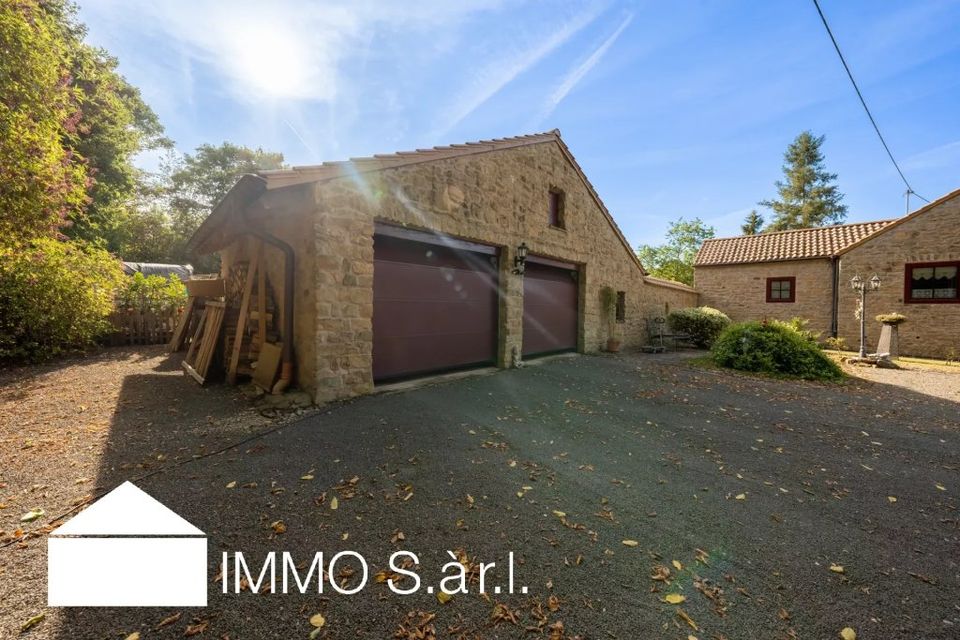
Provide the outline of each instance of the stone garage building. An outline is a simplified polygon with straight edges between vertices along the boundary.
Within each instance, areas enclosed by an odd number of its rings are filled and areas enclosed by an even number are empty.
[[[700,249],[695,264],[695,285],[701,296],[700,303],[723,310],[735,321],[800,317],[810,320],[810,328],[829,336],[843,337],[850,349],[859,345],[859,321],[855,315],[859,298],[849,284],[855,274],[869,279],[876,273],[882,280],[881,290],[867,294],[868,351],[876,347],[881,326],[873,318],[880,313],[901,313],[909,319],[900,329],[900,348],[902,354],[942,358],[960,355],[960,297],[957,284],[960,270],[960,189],[945,196],[900,219],[707,240]]]
[[[320,402],[371,392],[375,384],[413,376],[481,365],[512,366],[524,358],[565,351],[596,352],[604,347],[612,323],[628,349],[647,342],[647,320],[676,308],[697,305],[697,291],[684,285],[648,276],[608,211],[556,130],[545,133],[258,173],[242,177],[195,234],[190,246],[198,253],[221,252],[224,275],[262,246],[266,270],[281,316],[292,310],[279,324],[291,330],[297,382]],[[616,298],[615,321],[601,310],[601,290],[610,287]]]

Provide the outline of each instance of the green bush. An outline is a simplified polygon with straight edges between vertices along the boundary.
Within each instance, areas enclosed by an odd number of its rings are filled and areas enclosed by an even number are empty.
[[[187,296],[186,287],[178,277],[172,274],[167,278],[157,275],[146,276],[138,272],[128,278],[117,294],[116,306],[121,309],[132,309],[162,313],[170,312],[180,307],[186,302]]]
[[[748,322],[731,325],[715,341],[712,350],[713,359],[720,366],[744,371],[766,373],[815,380],[837,380],[843,375],[838,365],[823,353],[819,345],[787,323],[775,322]]]
[[[766,321],[775,324],[780,324],[795,331],[800,335],[807,340],[815,343],[819,343],[822,332],[813,331],[808,328],[810,320],[799,317],[793,317],[788,321],[770,320]]]
[[[113,308],[114,296],[124,278],[120,263],[107,252],[74,242],[64,242],[49,237],[24,242],[0,241],[0,362],[41,361],[70,350],[87,346],[110,327],[106,320]]]
[[[685,308],[672,312],[668,318],[670,328],[674,331],[690,335],[693,342],[697,347],[709,348],[718,336],[731,322],[729,317],[723,313],[713,308],[704,306],[695,308]]]

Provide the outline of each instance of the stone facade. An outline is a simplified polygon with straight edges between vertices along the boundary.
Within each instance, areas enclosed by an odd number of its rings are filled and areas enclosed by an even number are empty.
[[[810,320],[810,329],[830,336],[832,305],[832,272],[831,259],[816,259],[695,267],[695,287],[700,293],[700,304],[722,310],[736,322],[767,319],[788,320],[794,317],[801,317]],[[767,280],[771,278],[795,277],[795,302],[767,302]]]
[[[372,391],[373,234],[375,221],[435,231],[462,239],[499,247],[501,299],[498,364],[507,368],[522,345],[523,286],[521,277],[511,273],[517,245],[525,241],[531,253],[580,265],[580,296],[579,351],[596,352],[607,342],[607,325],[600,312],[599,292],[604,285],[626,292],[626,322],[620,326],[624,348],[637,347],[647,341],[645,317],[662,314],[666,304],[673,308],[697,305],[697,292],[681,285],[648,281],[631,253],[558,143],[548,143],[428,162],[315,183],[316,301],[316,356],[314,392],[318,403]],[[550,189],[561,189],[565,195],[565,229],[548,225],[547,200]]]
[[[859,322],[854,315],[858,298],[849,285],[850,279],[857,273],[868,279],[877,273],[883,281],[880,290],[867,295],[867,343],[869,352],[876,348],[881,326],[875,319],[876,314],[897,312],[907,316],[907,322],[899,327],[900,354],[939,358],[960,356],[960,303],[925,304],[904,302],[905,286],[905,264],[960,260],[960,197],[941,199],[929,207],[844,252],[840,258],[839,333],[852,349],[859,344]]]
[[[430,231],[499,248],[500,297],[498,366],[511,367],[523,344],[523,279],[512,273],[516,247],[525,241],[531,254],[578,265],[579,275],[579,352],[596,352],[606,345],[608,325],[600,310],[600,290],[606,286],[626,293],[626,318],[617,327],[625,349],[647,343],[646,320],[674,309],[697,305],[698,293],[688,286],[646,277],[632,252],[558,138],[544,142],[442,158],[287,186],[288,173],[271,182],[255,202],[245,205],[249,221],[293,246],[297,255],[294,343],[298,383],[320,403],[372,392],[374,231],[377,222]],[[224,273],[235,260],[247,260],[255,242],[242,234],[222,251]],[[564,192],[564,229],[549,225],[547,196],[551,189]],[[268,249],[268,273],[276,292],[280,292],[282,254]]]
[[[960,191],[956,191],[913,213],[837,251],[835,257],[821,257],[809,259],[696,266],[695,285],[701,294],[700,303],[720,309],[736,321],[755,320],[766,318],[787,319],[797,316],[810,320],[810,328],[830,336],[833,320],[833,261],[837,262],[836,334],[845,340],[847,347],[856,350],[859,346],[858,294],[851,289],[850,280],[856,273],[869,280],[876,273],[883,281],[880,291],[867,294],[866,328],[868,353],[877,348],[881,327],[874,317],[879,314],[896,312],[905,315],[909,320],[899,328],[900,354],[938,358],[957,357],[960,353],[960,303],[912,303],[904,301],[907,264],[931,262],[960,261]],[[766,281],[767,277],[796,277],[796,303],[771,303],[766,301]]]

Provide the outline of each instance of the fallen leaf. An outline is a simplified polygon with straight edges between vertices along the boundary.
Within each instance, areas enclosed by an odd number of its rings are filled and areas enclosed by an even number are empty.
[[[277,521],[273,522],[270,526],[276,534],[282,534],[286,532],[287,528],[285,524],[281,519]]]
[[[182,613],[178,612],[165,618],[158,623],[156,628],[158,629],[167,626],[176,622],[181,618],[181,614]]]
[[[683,571],[683,566],[680,562],[676,560],[672,560],[671,564],[679,571]]]
[[[446,604],[448,602],[452,599],[451,595],[441,590],[436,593],[437,600],[442,604]]]
[[[678,617],[682,618],[694,631],[699,631],[699,628],[695,621],[682,609],[678,609],[677,612]]]
[[[737,494],[735,497],[736,500],[741,500],[741,501],[746,499],[746,495],[742,493],[741,494]]]
[[[237,482],[235,481],[231,481],[224,487],[231,490],[237,486]]]
[[[635,540],[628,539],[622,541],[622,544],[628,547],[637,547],[639,543]]]
[[[897,497],[893,496],[888,496],[888,498],[887,498],[890,503],[896,503],[897,501]]]
[[[682,603],[686,601],[686,597],[680,594],[672,593],[674,594],[667,594],[663,599],[666,603],[677,605]]]
[[[23,623],[21,625],[20,629],[21,633],[25,632],[39,624],[45,617],[45,613],[40,613],[30,618]]]
[[[566,517],[566,513],[562,511],[556,510],[555,509],[552,513],[556,516],[560,518]]]
[[[326,621],[323,615],[319,613],[312,615],[309,620],[310,624],[316,628],[320,628],[324,626]]]
[[[38,509],[33,509],[22,515],[19,522],[32,522],[37,519],[46,514],[43,509],[37,508]]]
[[[331,510],[337,510],[338,508],[338,498],[336,497],[332,497],[330,501],[329,506]]]
[[[314,479],[314,475],[310,474],[306,474],[300,477],[300,479],[304,481],[309,481]]]
[[[841,574],[845,573],[844,567],[840,565],[835,564],[831,564],[830,567],[830,571],[834,572],[835,573]]]
[[[140,640],[140,633],[139,631],[135,631],[127,636],[125,640]]]
[[[184,632],[184,636],[192,636],[200,634],[204,632],[207,628],[209,624],[209,620],[202,620],[194,624],[189,624],[186,628]]]
[[[946,487],[940,484],[935,484],[936,488],[941,491],[946,491]]]
[[[844,640],[856,640],[857,636],[856,632],[850,627],[846,627],[840,631],[839,636]]]

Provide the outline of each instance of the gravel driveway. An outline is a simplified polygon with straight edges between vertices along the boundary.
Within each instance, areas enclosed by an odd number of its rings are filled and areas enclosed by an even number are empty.
[[[146,472],[129,464],[149,452],[157,462],[138,485],[208,533],[211,585],[206,609],[45,609],[45,542],[40,536],[0,549],[0,637],[15,637],[22,622],[41,612],[46,617],[23,637],[65,639],[151,637],[308,638],[318,612],[325,619],[315,638],[786,638],[836,638],[843,627],[854,628],[859,639],[960,637],[960,520],[957,497],[960,487],[960,405],[949,399],[882,382],[859,380],[833,385],[766,380],[695,368],[676,355],[629,355],[574,357],[396,394],[382,394],[336,405],[217,455],[188,461],[206,439],[217,440],[209,451],[267,429],[241,411],[228,390],[183,388],[246,418],[215,417],[190,430],[173,421],[182,450],[171,450],[165,423],[111,425],[93,482],[106,488]],[[361,553],[369,565],[370,583],[357,595],[321,594],[221,594],[216,577],[221,551],[239,550],[259,562],[268,551],[289,551],[299,562],[346,549]],[[442,604],[435,594],[395,595],[374,577],[398,548],[418,553],[423,586],[438,585],[450,550],[475,571],[478,562],[497,562],[494,583],[503,584],[508,551],[516,555],[516,584],[529,587],[528,594],[457,595]],[[33,484],[28,467],[2,476],[18,503],[1,513],[5,530],[27,505],[18,497]],[[358,585],[362,567],[352,560],[337,566],[337,580],[344,586]],[[73,483],[74,470],[63,464],[59,483]],[[57,483],[52,470],[42,483]]]

